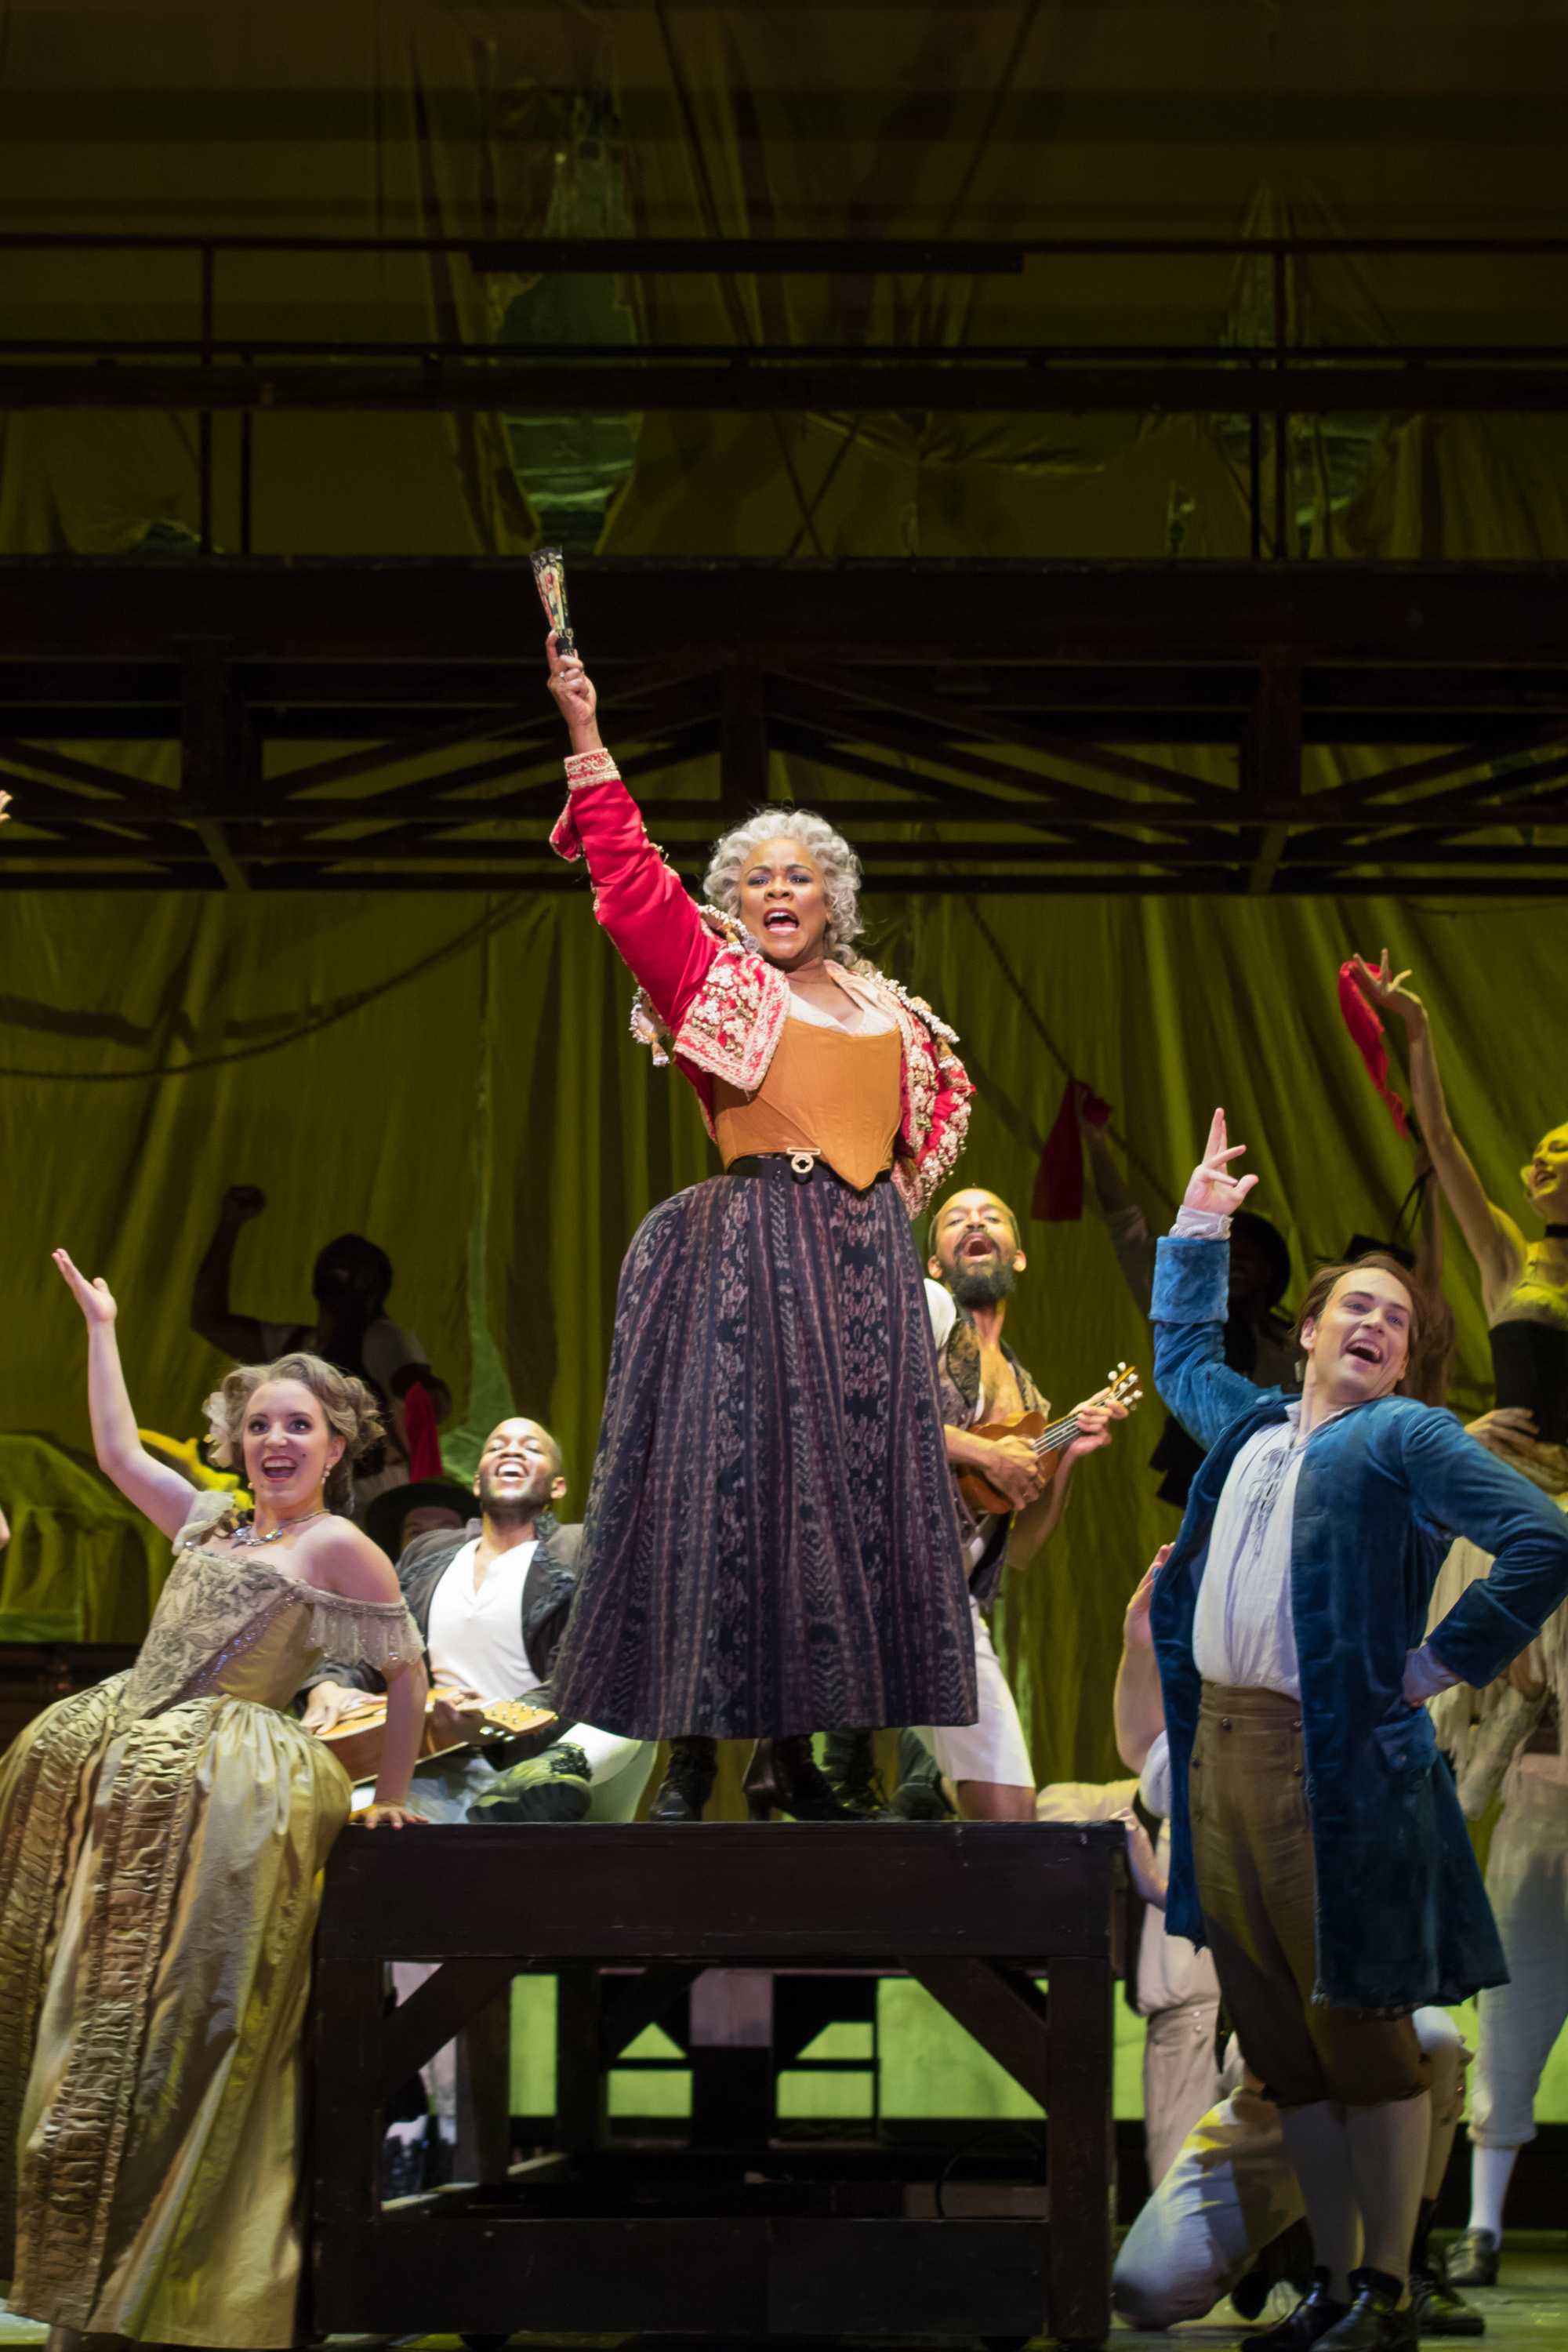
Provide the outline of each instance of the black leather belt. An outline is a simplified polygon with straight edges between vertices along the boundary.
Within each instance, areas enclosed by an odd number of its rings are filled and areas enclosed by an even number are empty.
[[[786,1173],[796,1182],[807,1182],[818,1171],[849,1189],[857,1189],[815,1152],[804,1150],[799,1152],[784,1152],[742,1156],[731,1161],[724,1171],[727,1175],[750,1180],[761,1179],[772,1170]],[[892,1181],[890,1169],[879,1172],[871,1181],[880,1183]]]

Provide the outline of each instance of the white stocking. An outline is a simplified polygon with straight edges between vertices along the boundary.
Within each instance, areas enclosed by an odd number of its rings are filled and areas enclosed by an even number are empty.
[[[1516,2147],[1473,2146],[1471,2166],[1471,2204],[1468,2227],[1488,2230],[1500,2243],[1503,2229],[1503,2207],[1518,2151]]]
[[[1361,2260],[1361,2222],[1352,2180],[1351,2151],[1347,2128],[1326,2101],[1280,2111],[1280,2126],[1286,2152],[1297,2176],[1313,2239],[1316,2264],[1330,2271],[1329,2295],[1345,2304],[1352,2300],[1348,2273]]]
[[[1364,2242],[1363,2264],[1405,2283],[1411,2247],[1426,2179],[1431,2128],[1431,2095],[1425,2091],[1415,2097],[1373,2106],[1347,2108],[1346,2131],[1355,2197],[1362,2216]]]

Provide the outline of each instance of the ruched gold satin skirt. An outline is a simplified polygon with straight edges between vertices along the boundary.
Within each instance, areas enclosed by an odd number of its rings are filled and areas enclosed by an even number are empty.
[[[10,2309],[52,2324],[168,2343],[261,2348],[290,2345],[300,2262],[299,2165],[302,2113],[301,2052],[321,1864],[349,1811],[349,1783],[331,1756],[276,1708],[220,1695],[194,1699],[116,1730],[117,1680],[62,1702],[28,1728],[0,1766],[0,2200],[16,2222]]]

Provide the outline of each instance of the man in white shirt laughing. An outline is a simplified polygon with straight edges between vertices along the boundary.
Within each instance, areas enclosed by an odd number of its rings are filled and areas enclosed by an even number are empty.
[[[541,1424],[519,1415],[500,1423],[486,1440],[473,1486],[482,1516],[478,1528],[442,1528],[415,1537],[396,1562],[403,1594],[426,1642],[432,1680],[477,1706],[444,1710],[443,1727],[456,1743],[470,1739],[478,1727],[477,1702],[531,1697],[547,1682],[570,1610],[582,1527],[559,1525],[552,1510],[567,1493],[559,1445]],[[473,1746],[461,1745],[420,1764],[412,1801],[427,1818],[450,1822],[624,1821],[632,1818],[653,1761],[654,1746],[574,1723],[541,1756],[499,1769]],[[308,1729],[325,1730],[378,1679],[371,1668],[346,1669],[328,1662],[310,1693],[303,1719]]]

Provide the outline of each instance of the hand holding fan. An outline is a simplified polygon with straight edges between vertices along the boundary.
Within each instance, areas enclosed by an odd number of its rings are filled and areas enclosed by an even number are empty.
[[[574,656],[576,651],[568,609],[563,550],[557,546],[546,546],[531,551],[530,559],[542,603],[556,636],[558,654]]]

